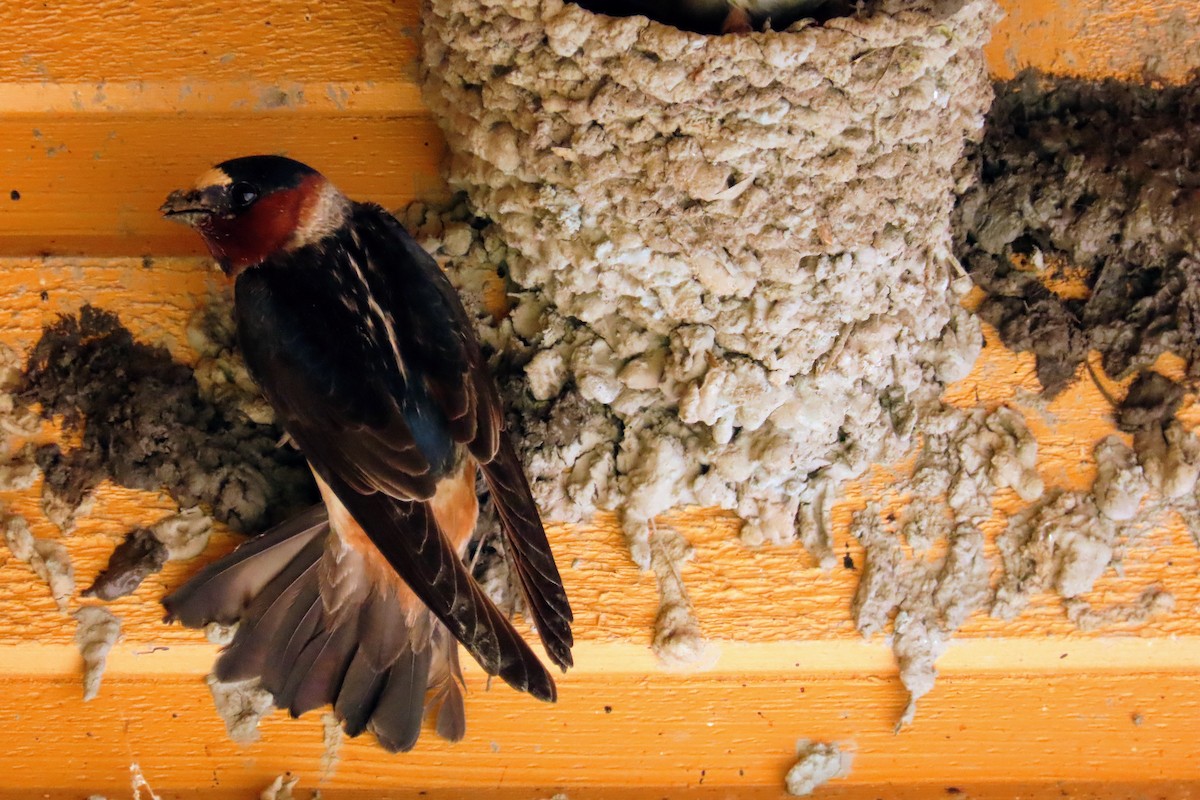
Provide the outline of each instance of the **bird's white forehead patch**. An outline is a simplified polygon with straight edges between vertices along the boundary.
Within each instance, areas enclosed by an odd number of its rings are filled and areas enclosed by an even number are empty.
[[[218,186],[227,186],[232,183],[232,179],[221,169],[214,167],[203,174],[197,179],[194,188],[198,190],[202,190],[209,187]]]

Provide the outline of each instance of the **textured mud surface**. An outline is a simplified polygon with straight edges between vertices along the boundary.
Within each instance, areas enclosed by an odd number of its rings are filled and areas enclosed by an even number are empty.
[[[830,780],[847,776],[850,772],[853,754],[835,743],[811,742],[803,739],[797,746],[797,761],[786,775],[785,783],[788,793],[794,796],[809,796],[818,788]]]
[[[954,167],[966,138],[978,133],[991,94],[979,49],[996,8],[983,0],[939,4],[936,11],[886,1],[864,13],[789,32],[719,37],[694,35],[637,17],[611,18],[552,0],[523,0],[486,8],[468,0],[436,0],[425,5],[423,50],[426,98],[453,149],[448,178],[491,223],[481,253],[520,286],[509,318],[484,334],[497,350],[512,353],[506,384],[541,507],[549,517],[572,521],[601,508],[619,509],[635,562],[651,568],[650,519],[675,505],[697,504],[737,510],[748,544],[804,540],[825,564],[834,561],[826,530],[799,530],[835,484],[911,447],[912,422],[946,382],[963,374],[979,350],[978,328],[960,308],[949,234]],[[438,232],[445,256],[471,265],[472,233],[466,226]]]
[[[77,316],[67,316],[46,330],[32,352],[20,392],[22,402],[39,405],[45,419],[61,416],[66,429],[80,436],[81,445],[65,453],[55,444],[39,449],[36,460],[45,474],[44,495],[47,514],[67,531],[98,484],[107,479],[131,488],[168,491],[181,507],[204,505],[217,519],[240,531],[256,532],[314,499],[311,479],[297,451],[278,445],[281,434],[276,427],[252,422],[242,414],[203,398],[190,368],[173,360],[165,349],[134,340],[115,315],[86,305]]]
[[[973,185],[960,201],[956,223],[957,252],[965,268],[988,295],[978,313],[997,327],[1009,348],[1036,353],[1040,380],[1049,394],[1057,394],[1073,379],[1089,348],[1101,351],[1105,371],[1118,379],[1149,365],[1164,351],[1184,357],[1191,377],[1200,376],[1200,240],[1200,84],[1156,89],[1111,81],[1099,83],[1049,79],[1029,74],[999,85],[982,144],[972,152],[966,170]],[[1064,275],[1064,263],[1078,269]]]
[[[116,548],[110,557],[108,564],[89,587],[82,592],[83,596],[109,601],[133,593],[146,577],[160,571],[167,561],[167,548],[156,538],[151,530],[144,528],[136,528],[127,534],[125,539]]]

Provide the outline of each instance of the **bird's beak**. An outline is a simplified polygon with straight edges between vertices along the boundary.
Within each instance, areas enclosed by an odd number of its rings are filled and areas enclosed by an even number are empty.
[[[211,199],[198,189],[178,190],[171,193],[164,204],[159,209],[165,218],[194,228],[206,221],[216,213],[216,209],[211,205]]]

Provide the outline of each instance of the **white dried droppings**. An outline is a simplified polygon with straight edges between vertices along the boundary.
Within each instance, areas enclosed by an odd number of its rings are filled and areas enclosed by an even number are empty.
[[[89,701],[98,695],[108,655],[120,635],[120,620],[105,608],[94,606],[86,606],[77,610],[74,615],[77,622],[77,627],[74,640],[80,651],[84,661],[83,684],[83,700]]]
[[[273,697],[270,692],[262,688],[259,678],[235,682],[221,682],[211,673],[205,679],[213,699],[215,708],[224,721],[229,738],[234,742],[247,743],[258,741],[261,735],[258,727],[261,719],[274,709]]]
[[[681,575],[681,567],[694,556],[694,550],[684,537],[671,528],[657,526],[652,524],[649,545],[651,553],[651,566],[657,578],[660,601],[654,624],[651,649],[666,668],[681,669],[702,669],[715,664],[720,652],[714,643],[705,641]]]
[[[337,715],[331,712],[326,712],[321,716],[323,748],[320,763],[320,768],[324,780],[331,776],[340,760],[341,749],[344,742],[344,732]]]
[[[851,752],[834,743],[813,742],[802,739],[797,745],[797,761],[788,771],[785,782],[788,793],[795,796],[808,796],[817,788],[831,780],[847,776],[850,772],[853,756]]]
[[[214,644],[225,646],[231,644],[235,636],[240,622],[235,622],[228,625],[213,621],[204,626],[204,632],[206,640]]]
[[[25,517],[14,515],[8,517],[4,523],[5,542],[15,558],[30,564],[36,575],[46,583],[59,610],[65,613],[69,607],[69,602],[75,591],[74,568],[66,548],[56,540],[34,537]]]
[[[213,527],[213,519],[197,507],[192,507],[161,519],[150,528],[153,535],[167,548],[168,560],[175,561],[188,560],[201,554],[207,546]]]
[[[130,781],[133,800],[142,800],[142,789],[146,791],[149,800],[161,800],[160,796],[156,794],[145,777],[143,772],[138,763],[135,762],[130,764]]]
[[[293,790],[299,782],[299,777],[289,772],[276,777],[270,785],[260,792],[260,800],[294,800]]]
[[[1143,499],[1150,490],[1150,485],[1135,452],[1116,435],[1109,435],[1095,447],[1095,459],[1097,463],[1097,474],[1092,487],[1092,493],[1098,510],[1108,518],[1118,522],[1132,519],[1137,513]]]

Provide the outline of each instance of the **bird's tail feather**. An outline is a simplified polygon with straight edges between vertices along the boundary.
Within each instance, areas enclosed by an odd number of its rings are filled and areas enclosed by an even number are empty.
[[[239,623],[233,642],[218,657],[214,674],[223,681],[259,678],[276,703],[295,716],[329,703],[350,737],[370,729],[384,747],[393,752],[410,750],[416,743],[425,717],[434,718],[438,735],[455,742],[465,733],[463,684],[454,637],[436,620],[412,622],[393,592],[365,591],[345,595],[342,607],[327,610],[320,587],[321,564],[331,532],[324,506],[318,506],[256,538],[208,566],[163,601],[168,621],[178,620],[189,627],[202,627],[210,622]]]

